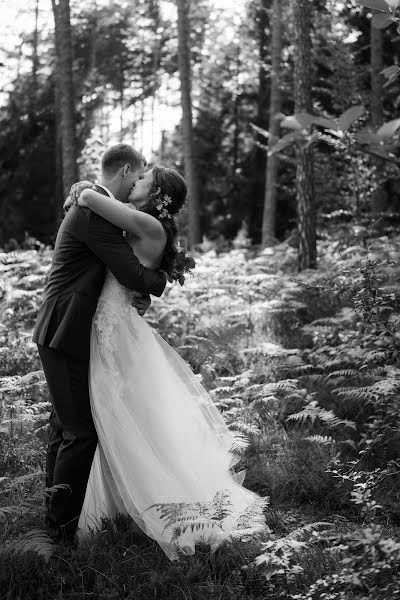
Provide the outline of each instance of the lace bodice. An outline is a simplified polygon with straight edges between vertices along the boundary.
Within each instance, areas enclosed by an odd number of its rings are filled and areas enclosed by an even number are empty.
[[[135,292],[120,284],[111,271],[107,269],[105,280],[98,302],[96,312],[93,320],[94,330],[104,361],[107,365],[111,373],[118,374],[118,359],[120,352],[117,331],[120,326],[126,328],[130,322],[135,335],[135,341],[140,345],[143,331],[143,327],[144,322],[133,305],[133,300]],[[150,268],[155,268],[147,263],[139,248],[135,247],[134,240],[126,239],[134,251],[141,264]],[[147,323],[144,326],[148,327]]]
[[[99,299],[99,302],[106,302],[109,304],[117,305],[120,309],[121,305],[128,308],[132,306],[133,296],[134,292],[120,284],[111,271],[107,269],[105,280]],[[144,267],[153,268],[158,268],[159,263],[155,264],[150,264],[148,260],[145,257],[134,237],[127,235],[126,240],[131,247],[139,261]]]
[[[127,288],[120,284],[111,271],[107,270],[104,284],[99,298],[99,302],[106,302],[115,306],[116,305],[119,309],[123,305],[132,304],[133,292]]]
[[[109,370],[114,374],[118,374],[118,357],[120,349],[118,347],[118,337],[116,332],[121,323],[126,323],[132,319],[140,319],[137,311],[132,304],[133,296],[133,292],[119,283],[111,271],[107,271],[105,281],[99,298],[95,315],[93,320],[94,332],[97,337],[98,343],[102,353],[103,359]]]

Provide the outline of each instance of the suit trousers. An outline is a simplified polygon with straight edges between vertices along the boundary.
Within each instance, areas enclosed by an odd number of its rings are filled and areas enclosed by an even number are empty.
[[[73,536],[76,530],[85,495],[89,475],[97,444],[97,437],[90,406],[88,376],[89,362],[59,352],[47,346],[38,345],[38,350],[51,397],[52,407],[50,418],[50,430],[46,461],[46,487],[67,484],[68,488],[61,487],[50,493],[46,498],[47,513],[46,522],[49,527],[61,531],[68,536]]]

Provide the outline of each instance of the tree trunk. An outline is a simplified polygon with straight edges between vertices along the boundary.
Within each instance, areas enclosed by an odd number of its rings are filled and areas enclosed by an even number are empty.
[[[233,136],[232,159],[232,170],[231,172],[232,182],[235,183],[236,174],[239,166],[239,152],[240,130],[240,85],[239,81],[240,79],[241,65],[240,50],[238,47],[236,55],[236,63],[235,86],[233,101]]]
[[[371,113],[372,123],[374,127],[379,127],[383,122],[383,105],[382,101],[383,95],[383,82],[381,72],[384,68],[383,59],[383,37],[382,30],[378,29],[372,25],[372,19],[371,22],[371,52],[370,56],[371,64]]]
[[[236,94],[234,99],[233,106],[233,136],[232,159],[232,172],[231,174],[233,183],[235,180],[239,162],[239,144],[240,128],[240,124],[239,105],[240,99],[239,94]]]
[[[143,154],[144,140],[144,132],[145,112],[145,100],[143,96],[142,97],[140,103],[140,153]]]
[[[55,25],[56,73],[56,79],[59,97],[59,115],[62,152],[62,171],[64,196],[68,195],[71,186],[78,178],[76,141],[74,92],[73,77],[70,14],[69,0],[52,0]]]
[[[39,34],[38,28],[39,10],[39,0],[36,0],[34,12],[35,26],[32,39],[32,86],[29,98],[28,111],[29,123],[31,135],[35,135],[34,132],[36,128],[36,123],[37,121],[36,114],[38,91],[38,80],[39,58],[38,50]]]
[[[90,72],[94,77],[96,72],[97,64],[97,46],[98,24],[98,11],[97,0],[94,0],[93,5],[93,19],[91,33],[91,37],[90,60]]]
[[[255,33],[257,37],[258,49],[258,62],[259,66],[258,73],[257,112],[256,125],[263,129],[267,129],[268,125],[268,116],[270,89],[269,76],[267,73],[267,65],[270,55],[270,40],[268,35],[269,17],[269,12],[271,4],[271,0],[256,0],[254,13],[255,21]],[[266,162],[267,158],[265,150],[265,137],[256,133],[256,143],[252,171],[252,183],[251,190],[252,200],[247,220],[249,227],[249,236],[255,244],[261,243],[262,239],[262,227],[264,204],[265,184]],[[239,77],[239,70],[236,76]]]
[[[381,72],[384,68],[383,53],[383,32],[373,26],[371,21],[370,35],[371,41],[370,59],[371,67],[371,121],[374,129],[379,128],[383,123],[384,119],[383,102],[383,81]],[[378,158],[371,160],[375,170],[376,189],[371,193],[371,212],[375,215],[384,210],[386,202],[386,197],[385,190],[379,182],[380,172],[384,167],[385,161]]]
[[[39,0],[36,0],[35,9],[35,28],[33,36],[32,51],[32,85],[31,110],[32,115],[36,102],[38,87],[37,77],[39,66],[38,42],[39,38],[38,24],[39,14]]]
[[[282,5],[281,0],[273,0],[271,20],[272,38],[271,77],[270,103],[269,120],[269,141],[268,148],[271,149],[278,139],[280,126],[277,116],[281,111],[280,75],[281,67],[282,41]],[[275,231],[278,177],[279,159],[277,154],[268,155],[267,162],[262,233],[262,248],[275,244]]]
[[[124,133],[124,114],[125,92],[125,76],[123,68],[121,66],[120,83],[120,91],[119,89],[120,97],[120,143],[124,142],[123,141]]]
[[[162,165],[166,151],[167,136],[165,130],[162,130],[161,135],[160,154],[160,161]]]
[[[316,237],[316,223],[314,189],[314,174],[313,151],[311,146],[307,147],[301,143],[297,146],[296,155],[297,163],[296,186],[299,243],[298,254],[298,271],[310,268],[317,268]],[[310,29],[311,31],[311,11],[310,0],[292,0],[295,38],[294,49],[294,78],[295,112],[312,112],[312,99],[311,74],[312,62]]]
[[[62,140],[60,120],[57,117],[55,125],[56,140],[55,147],[56,152],[55,159],[56,170],[55,187],[55,214],[60,222],[64,216],[63,205],[65,198],[64,194],[63,181],[62,156]],[[57,115],[61,114],[59,92],[57,82],[55,88],[55,114]]]
[[[201,242],[200,220],[199,209],[200,204],[199,199],[199,190],[195,165],[193,141],[193,120],[192,113],[191,80],[190,42],[188,16],[188,4],[189,0],[177,0],[178,16],[178,59],[181,88],[182,120],[182,129],[185,175],[188,186],[189,204],[188,202],[189,224],[189,237],[188,244],[189,248],[196,244]]]

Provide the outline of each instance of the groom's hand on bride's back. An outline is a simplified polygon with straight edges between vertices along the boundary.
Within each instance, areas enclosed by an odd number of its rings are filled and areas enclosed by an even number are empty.
[[[149,295],[146,295],[139,292],[133,291],[133,297],[132,304],[137,310],[140,316],[144,316],[144,315],[151,306],[151,299]],[[161,270],[161,271],[165,276],[167,281],[171,282],[173,281],[167,273]]]
[[[133,295],[132,306],[134,306],[137,310],[140,316],[144,316],[144,315],[147,311],[151,305],[151,299],[149,295],[143,294],[133,291]]]

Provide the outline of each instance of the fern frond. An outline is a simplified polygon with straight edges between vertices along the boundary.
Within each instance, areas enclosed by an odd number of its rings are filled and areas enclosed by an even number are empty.
[[[54,542],[45,531],[38,529],[32,529],[16,540],[7,542],[0,546],[0,553],[14,552],[19,553],[34,552],[43,557],[46,562],[49,562],[54,550]]]
[[[342,377],[349,378],[356,377],[361,375],[360,371],[356,369],[341,369],[343,370],[333,371],[326,375],[327,379],[329,379],[337,377]]]
[[[0,378],[0,392],[7,392],[12,390],[15,389],[21,378],[20,376],[5,376]]]
[[[18,504],[5,506],[0,507],[0,520],[6,521],[8,517],[20,516],[29,513],[36,510],[38,506],[42,499],[42,493],[37,493],[25,498],[25,499]],[[1,491],[1,493],[5,493],[10,491],[10,486],[4,490]]]
[[[8,506],[0,507],[0,520],[6,521],[9,517],[22,515],[24,512],[23,505],[12,505]]]
[[[8,376],[0,378],[0,392],[10,392],[19,389],[28,387],[34,384],[45,384],[45,380],[43,371],[38,370],[27,374],[23,376]]]
[[[335,441],[331,436],[313,435],[314,436],[309,436],[302,439],[304,439],[311,442],[314,442],[320,445],[330,445],[335,443]]]
[[[380,362],[385,363],[387,358],[387,356],[386,352],[377,350],[373,350],[365,351],[364,349],[364,359],[363,363],[371,363],[375,368]]]
[[[262,554],[258,555],[252,564],[256,566],[263,565],[270,566],[274,565],[278,567],[286,563],[285,567],[289,567],[292,556],[299,553],[309,545],[318,530],[322,529],[326,532],[326,526],[332,527],[332,524],[328,522],[314,522],[306,525],[290,533],[285,537],[274,540],[270,540],[260,545],[263,551]]]
[[[341,440],[336,443],[338,444],[347,445],[351,447],[355,450],[358,450],[357,445],[355,441],[351,439],[347,439],[345,440]]]
[[[324,409],[318,405],[317,401],[310,401],[303,409],[303,410],[288,416],[286,420],[293,420],[302,423],[306,422],[309,419],[313,424],[318,419],[329,427],[337,427],[341,425],[355,429],[356,429],[356,424],[352,421],[338,418],[333,412],[334,411]]]
[[[236,524],[236,530],[248,530],[249,528],[260,527],[258,526],[265,528],[266,524],[265,523],[264,512],[269,504],[270,500],[268,496],[256,498],[252,504],[248,506],[244,512],[239,518]]]
[[[371,385],[371,389],[376,390],[378,393],[387,395],[388,394],[392,394],[398,392],[400,389],[400,379],[389,377],[376,382]]]
[[[261,434],[260,429],[255,423],[249,423],[239,419],[229,425],[229,429],[232,431],[237,431],[248,436]]]
[[[279,381],[265,384],[263,388],[263,393],[266,395],[273,395],[279,392],[289,392],[298,390],[299,380],[297,379],[285,379]]]
[[[303,526],[289,533],[284,539],[288,540],[292,539],[306,541],[309,537],[314,535],[314,532],[321,530],[326,531],[327,526],[330,530],[333,526],[333,524],[329,522],[313,522],[315,523],[310,523]]]
[[[176,526],[177,522],[181,528],[182,524],[186,524],[208,521],[220,522],[232,513],[232,504],[228,490],[219,490],[215,495],[212,501],[208,502],[184,503],[156,503],[148,507],[144,512],[153,509],[160,514],[159,518],[165,522],[164,530],[169,527]]]
[[[278,368],[284,372],[289,372],[293,374],[297,374],[301,376],[306,375],[310,373],[316,369],[315,365],[302,363],[296,364],[289,363],[283,362]]]
[[[371,366],[366,366],[365,368],[361,368],[360,373],[362,376],[363,382],[366,383],[370,382],[373,383],[377,380],[379,380],[386,376],[387,376],[387,371],[385,367],[379,366],[375,368]]]
[[[285,572],[278,566],[279,559],[281,554],[286,553],[295,554],[300,552],[308,546],[306,542],[293,539],[291,540],[286,540],[286,538],[279,538],[281,539],[268,541],[262,544],[263,550],[266,551],[257,556],[251,564],[255,566],[265,565],[268,566],[272,565],[272,571],[268,574],[271,576],[272,574]]]
[[[238,411],[242,409],[242,399],[236,396],[229,398],[224,398],[213,400],[216,407],[224,411],[224,416],[226,419],[233,414],[236,418]]]
[[[249,447],[250,443],[250,441],[249,437],[244,434],[242,434],[238,433],[234,435],[234,441],[229,451],[233,453],[240,453],[242,452]]]
[[[218,528],[223,531],[221,524],[217,522],[207,519],[203,517],[193,518],[190,523],[188,523],[176,526],[173,528],[172,533],[171,542],[174,542],[190,528],[192,533],[196,530],[197,531],[206,529],[210,529]]]
[[[336,418],[332,426],[336,427],[342,425],[345,427],[347,427],[351,428],[355,430],[357,429],[356,423],[353,421],[346,419],[344,419]]]
[[[235,389],[235,387],[234,386],[230,386],[227,385],[223,386],[219,386],[210,390],[210,393],[213,395],[218,396],[221,394],[227,394],[225,393],[231,394]]]
[[[370,386],[363,386],[359,387],[346,387],[336,388],[331,391],[335,393],[345,399],[363,401],[371,401],[377,399],[378,395],[378,392]]]
[[[310,401],[300,412],[292,414],[287,417],[287,420],[292,420],[301,422],[305,422],[309,419],[313,424],[317,418],[327,423],[331,421],[336,418],[333,411],[324,409],[320,407],[316,401]]]
[[[4,491],[8,491],[14,488],[24,484],[35,478],[40,477],[45,477],[45,475],[44,471],[37,471],[35,472],[26,474],[12,479],[8,485],[6,490]]]
[[[350,369],[354,369],[355,365],[357,367],[362,365],[364,362],[364,357],[360,351],[360,355],[356,357],[354,356],[347,356],[346,354],[342,354],[338,356],[332,357],[323,356],[319,356],[319,367],[325,371],[329,371],[349,368]]]

